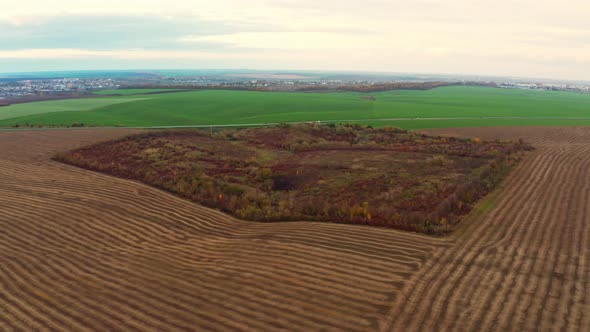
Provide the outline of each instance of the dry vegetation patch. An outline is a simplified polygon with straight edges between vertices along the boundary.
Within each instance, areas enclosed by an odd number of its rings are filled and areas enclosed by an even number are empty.
[[[449,232],[481,197],[494,188],[530,146],[518,141],[484,141],[473,139],[429,136],[392,128],[374,128],[351,125],[342,126],[311,124],[223,131],[212,133],[194,130],[174,131],[155,131],[86,147],[55,156],[57,160],[85,168],[140,181],[172,192],[201,204],[227,212],[244,219],[262,221],[312,220],[382,226],[434,234]]]

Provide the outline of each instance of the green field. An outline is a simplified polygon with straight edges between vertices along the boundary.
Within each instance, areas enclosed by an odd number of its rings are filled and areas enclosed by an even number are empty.
[[[18,118],[24,118],[35,115],[38,116],[52,116],[48,113],[56,113],[65,112],[71,114],[72,112],[97,110],[111,105],[139,101],[144,100],[144,98],[88,98],[84,99],[74,99],[55,101],[51,101],[37,102],[17,104],[6,107],[0,107],[0,123],[4,123],[7,119]],[[9,124],[12,120],[8,120]]]
[[[145,94],[163,92],[172,91],[174,90],[168,89],[115,89],[111,90],[104,90],[94,91],[93,94],[98,95],[121,95],[123,96],[128,95],[132,95]]]
[[[515,90],[476,87],[457,87],[440,88],[427,91],[394,91],[371,93],[377,100],[366,99],[367,94],[347,92],[339,93],[293,93],[203,90],[198,91],[145,95],[134,97],[109,97],[90,99],[57,101],[23,104],[0,108],[0,126],[28,125],[69,125],[76,122],[87,125],[110,126],[177,126],[200,125],[251,124],[308,121],[339,121],[350,120],[379,125],[392,125],[405,128],[417,128],[506,125],[590,125],[590,94],[562,92]],[[376,119],[391,119],[386,121]]]

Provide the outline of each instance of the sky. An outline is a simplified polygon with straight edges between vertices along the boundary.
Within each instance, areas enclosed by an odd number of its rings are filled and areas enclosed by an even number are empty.
[[[369,0],[359,1],[337,0],[103,0],[30,0],[24,1],[0,0],[0,72],[18,72],[52,70],[139,69],[245,69],[286,70],[326,70],[487,75],[590,80],[590,1],[584,0]]]

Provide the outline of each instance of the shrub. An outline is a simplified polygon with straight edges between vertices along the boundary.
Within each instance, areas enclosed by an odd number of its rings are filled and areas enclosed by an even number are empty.
[[[274,128],[231,130],[216,133],[212,139],[208,134],[193,130],[150,132],[66,153],[54,155],[54,159],[83,167],[133,179],[167,190],[205,205],[251,220],[319,220],[376,225],[434,234],[449,231],[470,208],[474,202],[496,186],[527,146],[502,142],[483,142],[475,140],[425,136],[390,127],[374,129],[357,125],[314,124],[303,126],[280,125],[281,133]],[[371,151],[386,151],[377,153],[370,171],[350,167],[349,160]],[[345,153],[336,159],[314,159],[324,149]],[[402,166],[391,164],[386,158],[395,153],[403,154],[399,159],[408,158]],[[296,152],[304,150],[312,162],[301,163]],[[244,157],[239,148],[255,152],[256,157]],[[268,153],[264,149],[283,150]],[[215,140],[210,146],[207,140]]]
[[[436,155],[429,160],[430,165],[440,167],[444,166],[446,163],[446,157],[442,155]]]

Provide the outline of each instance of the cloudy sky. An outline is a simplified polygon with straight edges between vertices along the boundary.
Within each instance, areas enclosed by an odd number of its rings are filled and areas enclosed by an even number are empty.
[[[336,0],[109,0],[30,0],[24,1],[0,0],[0,72],[51,70],[182,68],[205,69],[216,68],[333,70],[501,75],[590,80],[590,0],[370,0],[358,1]]]

